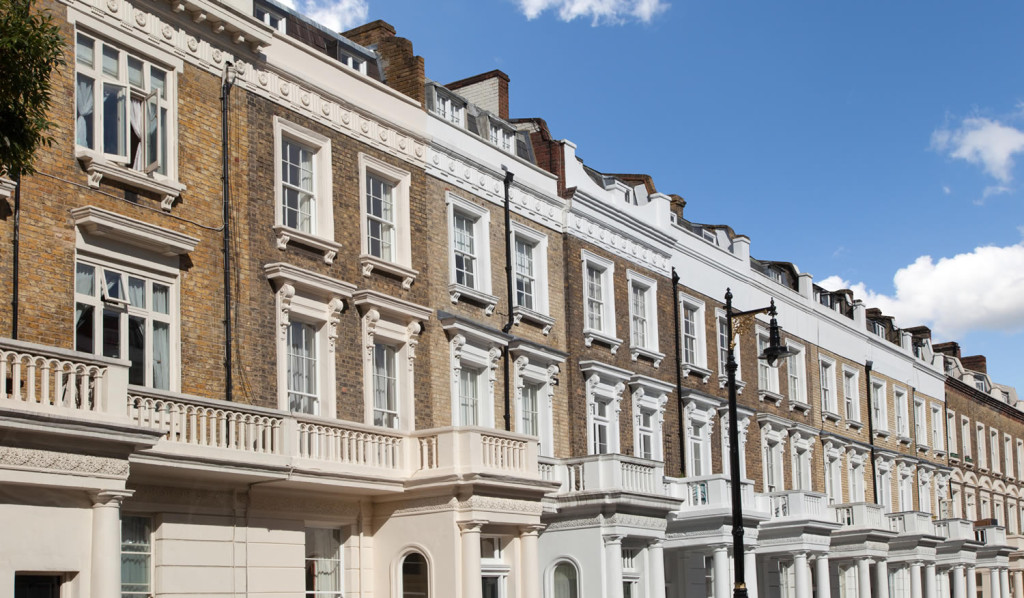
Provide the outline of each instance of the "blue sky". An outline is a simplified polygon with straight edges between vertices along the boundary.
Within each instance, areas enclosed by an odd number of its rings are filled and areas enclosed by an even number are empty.
[[[659,191],[685,196],[689,220],[725,224],[751,237],[754,257],[792,261],[821,283],[850,285],[870,304],[897,316],[901,326],[931,325],[937,341],[959,340],[965,354],[985,354],[994,380],[1024,389],[1021,351],[1024,326],[1024,165],[1024,100],[1020,58],[1024,53],[1024,4],[1012,2],[791,2],[644,0],[339,0],[299,0],[299,10],[322,9],[343,28],[378,18],[390,22],[426,61],[427,76],[443,84],[499,67],[511,77],[511,117],[544,117],[555,137],[573,140],[586,163],[605,172],[644,172],[653,176]]]

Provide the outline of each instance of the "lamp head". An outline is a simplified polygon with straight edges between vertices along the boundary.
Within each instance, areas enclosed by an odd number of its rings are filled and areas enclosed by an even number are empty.
[[[767,312],[771,316],[769,334],[769,345],[764,349],[763,354],[759,356],[759,359],[764,359],[770,367],[777,367],[782,360],[798,353],[787,346],[782,345],[780,333],[781,329],[777,322],[777,312],[773,299]]]

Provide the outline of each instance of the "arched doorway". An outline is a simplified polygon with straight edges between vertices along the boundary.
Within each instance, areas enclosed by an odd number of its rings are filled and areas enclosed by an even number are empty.
[[[417,552],[412,552],[405,556],[403,560],[401,569],[402,589],[402,598],[428,598],[429,594],[429,579],[428,564],[424,556]]]

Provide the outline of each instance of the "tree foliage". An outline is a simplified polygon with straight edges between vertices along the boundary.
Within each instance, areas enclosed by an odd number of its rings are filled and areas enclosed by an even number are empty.
[[[33,160],[36,149],[43,145],[50,146],[54,140],[48,132],[56,125],[46,118],[51,99],[51,74],[53,70],[65,64],[63,39],[49,12],[31,9],[32,0],[0,0],[0,173],[12,178],[34,172]]]

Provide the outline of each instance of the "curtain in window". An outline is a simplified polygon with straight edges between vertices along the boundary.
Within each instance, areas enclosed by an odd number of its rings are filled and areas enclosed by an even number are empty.
[[[76,270],[76,283],[75,288],[78,293],[90,296],[94,296],[94,292],[95,270],[93,266],[82,264],[78,264]]]
[[[129,304],[135,307],[146,308],[146,281],[133,277],[129,277],[128,293]]]
[[[141,170],[144,165],[144,158],[142,149],[143,111],[142,103],[136,99],[132,99],[130,106],[131,147],[132,151],[131,160],[131,167],[137,170]]]
[[[76,145],[92,148],[94,144],[93,126],[94,102],[94,81],[89,77],[79,74],[76,90]]]
[[[577,598],[578,592],[577,574],[576,569],[572,564],[563,562],[556,566],[553,576],[554,598]]]
[[[169,390],[169,352],[170,348],[169,335],[169,324],[161,322],[153,322],[152,357],[152,376],[153,374],[152,386],[158,389]]]

